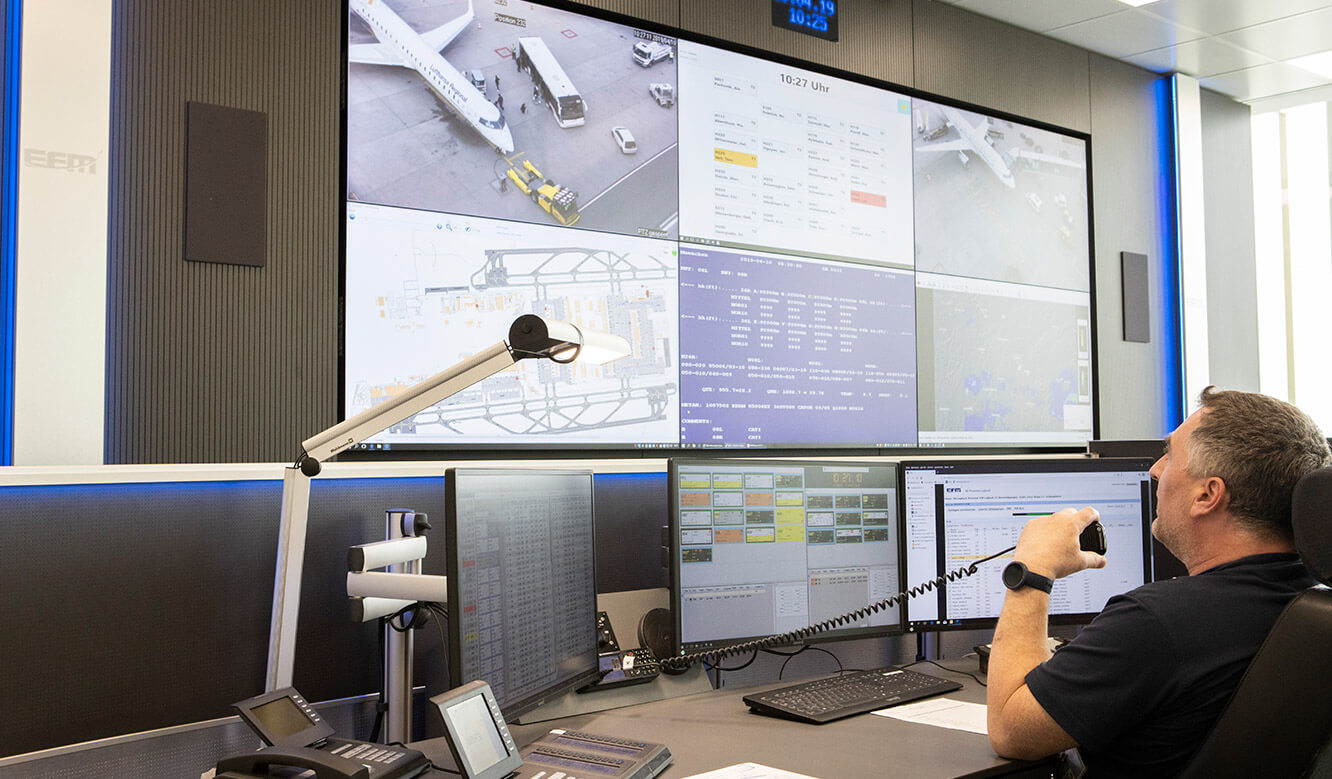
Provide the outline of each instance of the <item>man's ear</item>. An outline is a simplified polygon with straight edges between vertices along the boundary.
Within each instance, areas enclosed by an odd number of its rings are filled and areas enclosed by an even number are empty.
[[[1229,503],[1229,492],[1223,480],[1217,476],[1209,476],[1201,481],[1191,507],[1191,513],[1195,516],[1202,516],[1225,510]]]

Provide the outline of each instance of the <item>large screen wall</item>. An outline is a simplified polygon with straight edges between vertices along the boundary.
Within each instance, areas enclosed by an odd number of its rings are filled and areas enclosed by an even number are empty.
[[[445,449],[524,445],[536,448],[843,448],[962,446],[1080,446],[1095,432],[1087,137],[989,115],[846,74],[837,76],[560,8],[501,0],[350,0],[347,84],[343,413],[348,417],[502,339],[517,315],[535,313],[624,336],[635,352],[600,369],[526,360],[364,443],[362,449]]]

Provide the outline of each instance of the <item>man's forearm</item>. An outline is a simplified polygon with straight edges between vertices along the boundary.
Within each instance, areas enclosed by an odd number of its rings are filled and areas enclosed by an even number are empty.
[[[1003,714],[1005,705],[1016,691],[1024,685],[1027,673],[1050,657],[1047,639],[1049,595],[1033,588],[1025,588],[1007,593],[994,636],[988,667],[987,691],[988,729],[992,735],[1003,733]]]

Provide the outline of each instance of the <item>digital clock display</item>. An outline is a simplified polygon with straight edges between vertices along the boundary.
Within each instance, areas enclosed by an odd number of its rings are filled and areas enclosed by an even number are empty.
[[[778,27],[814,36],[831,41],[838,41],[837,0],[772,0],[772,24]]]

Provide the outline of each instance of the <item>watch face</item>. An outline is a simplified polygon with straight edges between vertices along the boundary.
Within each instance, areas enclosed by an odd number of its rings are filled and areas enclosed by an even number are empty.
[[[1011,589],[1017,589],[1022,586],[1026,570],[1024,565],[1016,561],[1012,561],[1004,569],[1002,575],[1002,580],[1005,586]]]

